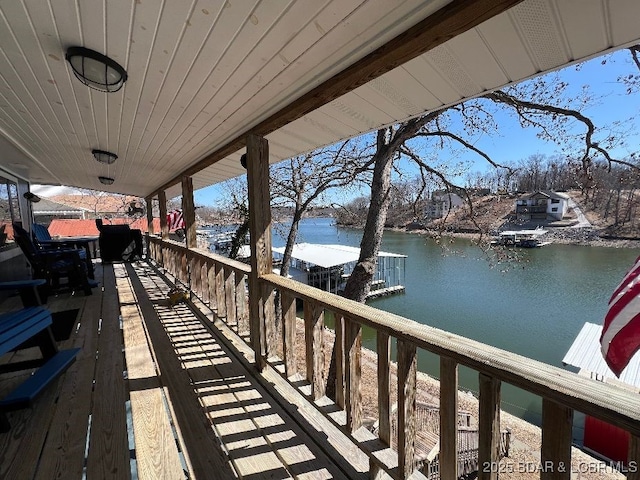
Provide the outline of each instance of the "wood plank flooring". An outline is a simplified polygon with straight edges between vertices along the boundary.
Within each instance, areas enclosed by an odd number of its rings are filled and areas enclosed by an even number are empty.
[[[166,300],[169,286],[153,267],[144,262],[133,264],[96,265],[96,276],[100,283],[91,296],[63,294],[49,299],[47,305],[53,311],[79,308],[78,325],[69,339],[60,344],[60,348],[81,347],[82,351],[74,365],[38,399],[34,408],[10,413],[11,431],[0,435],[0,479],[130,479],[317,478],[364,478],[367,466],[344,468],[344,460],[326,453],[326,438],[305,433],[299,417],[295,419],[260,384],[228,340],[224,341],[183,303],[171,308]],[[0,396],[9,391],[27,372],[0,375]],[[30,348],[2,358],[0,363],[30,358],[38,352]],[[20,308],[19,298],[13,297],[0,304],[0,311]]]

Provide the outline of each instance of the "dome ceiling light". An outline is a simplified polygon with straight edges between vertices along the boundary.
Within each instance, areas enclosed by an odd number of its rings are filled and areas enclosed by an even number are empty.
[[[114,183],[114,178],[102,176],[99,176],[98,178],[101,183],[106,185],[110,185]]]
[[[92,153],[94,157],[98,162],[108,164],[113,164],[118,157],[116,154],[107,151],[96,149],[92,149]]]
[[[96,51],[82,47],[71,47],[67,49],[65,57],[70,64],[76,77],[84,84],[94,89],[104,92],[115,92],[121,89],[124,83],[127,79],[127,73],[123,67],[110,58]]]

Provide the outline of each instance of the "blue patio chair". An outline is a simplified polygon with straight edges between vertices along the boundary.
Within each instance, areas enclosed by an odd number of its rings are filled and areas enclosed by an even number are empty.
[[[94,278],[94,271],[89,244],[92,240],[83,237],[77,238],[53,239],[50,234],[46,226],[36,223],[32,223],[32,230],[33,240],[37,248],[48,250],[71,249],[78,249],[80,257],[87,265],[87,272],[90,278]]]
[[[60,278],[67,278],[67,286],[71,288],[81,287],[86,295],[91,295],[91,288],[97,286],[97,282],[88,278],[87,263],[80,258],[80,249],[38,249],[28,234],[20,225],[13,223],[14,238],[32,268],[34,278],[46,279],[49,289],[57,289],[61,287]]]

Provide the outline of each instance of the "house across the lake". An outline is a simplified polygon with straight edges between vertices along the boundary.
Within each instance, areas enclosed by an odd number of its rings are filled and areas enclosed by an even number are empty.
[[[360,252],[360,248],[341,245],[329,245],[302,243],[294,245],[290,267],[290,275],[293,279],[329,292],[338,294],[342,292],[345,284],[357,262]],[[375,274],[368,298],[396,293],[404,292],[405,266],[406,255],[379,251]],[[281,262],[284,254],[285,247],[273,247],[274,263]]]
[[[569,200],[569,196],[565,194],[552,191],[537,191],[533,193],[525,195],[517,199],[516,204],[516,214],[517,220],[523,220],[527,221],[534,220],[562,220],[568,210]]]

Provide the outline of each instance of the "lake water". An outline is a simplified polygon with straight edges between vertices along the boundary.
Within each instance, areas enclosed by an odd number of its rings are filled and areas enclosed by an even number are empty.
[[[585,321],[601,325],[610,295],[639,254],[639,250],[573,246],[555,244],[536,249],[518,249],[517,254],[522,258],[507,268],[502,264],[493,268],[485,253],[469,241],[455,239],[451,249],[444,249],[433,241],[417,234],[385,231],[382,247],[385,251],[407,255],[406,268],[406,293],[368,301],[372,307],[387,311],[491,345],[560,367],[562,359]],[[362,230],[335,227],[332,219],[304,219],[297,242],[303,242],[359,246]],[[541,399],[509,385],[502,385],[503,410],[540,425]],[[419,352],[419,369],[437,377],[439,368],[438,358],[426,352]],[[477,372],[460,368],[460,383],[463,388],[477,393]],[[365,332],[363,341],[366,347],[376,350],[374,332]],[[284,246],[284,235],[276,229],[273,236],[274,246]]]

